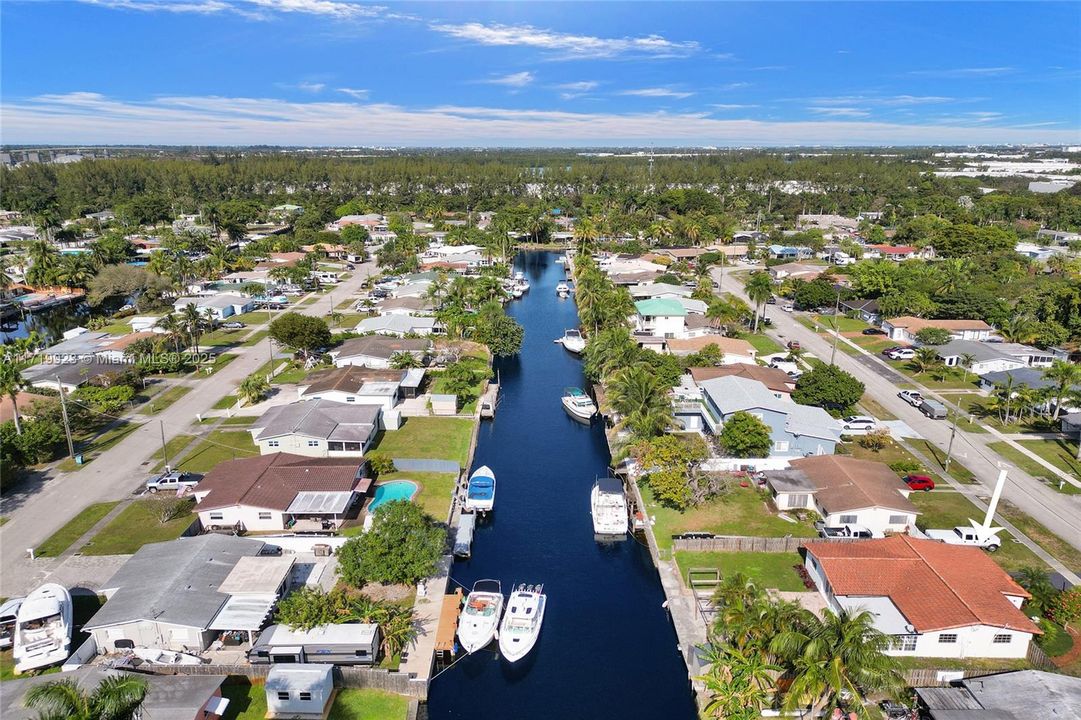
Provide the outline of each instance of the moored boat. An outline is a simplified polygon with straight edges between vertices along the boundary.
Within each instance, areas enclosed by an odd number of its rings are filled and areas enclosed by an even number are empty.
[[[482,512],[488,512],[494,508],[495,487],[496,483],[494,473],[488,466],[481,466],[469,477],[464,505],[465,511]]]
[[[616,478],[600,478],[595,481],[592,489],[590,498],[594,532],[599,535],[626,535],[628,527],[628,513],[625,493],[622,481]]]
[[[563,345],[565,349],[575,354],[580,354],[585,349],[586,341],[579,330],[575,329],[567,329],[559,342]]]
[[[589,421],[597,413],[597,408],[592,399],[580,388],[572,387],[565,390],[562,399],[562,403],[566,411],[574,417],[580,420]]]
[[[49,583],[39,587],[26,597],[18,611],[14,635],[14,650],[15,672],[20,673],[60,663],[69,658],[72,633],[72,599],[67,589],[57,584]]]
[[[473,540],[476,518],[475,514],[469,513],[462,513],[459,517],[453,548],[453,554],[457,557],[467,558],[471,556],[471,544]]]
[[[484,648],[497,636],[504,600],[499,582],[495,580],[477,580],[466,598],[459,619],[457,632],[459,641],[468,654]]]
[[[543,593],[543,585],[532,586],[521,585],[511,593],[507,605],[507,609],[499,629],[499,649],[504,658],[511,662],[515,662],[529,653],[536,644],[542,626],[546,602],[546,597]]]
[[[570,289],[569,285],[564,282],[559,282],[556,287],[556,292],[558,296],[562,297],[566,297],[569,295]]]

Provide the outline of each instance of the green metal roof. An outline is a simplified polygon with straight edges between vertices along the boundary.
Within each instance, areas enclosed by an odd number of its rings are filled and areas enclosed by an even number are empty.
[[[686,310],[682,304],[677,300],[669,298],[654,298],[636,302],[635,306],[638,314],[644,316],[686,316]]]

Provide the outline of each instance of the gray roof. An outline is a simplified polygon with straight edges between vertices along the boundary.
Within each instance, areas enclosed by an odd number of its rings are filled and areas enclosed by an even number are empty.
[[[150,685],[142,707],[142,716],[148,720],[192,720],[226,679],[224,675],[161,675],[137,674]],[[3,682],[3,691],[0,695],[0,716],[7,720],[36,720],[39,716],[38,710],[27,709],[24,705],[25,695],[32,687],[53,681],[62,680],[75,681],[83,690],[92,691],[104,678],[129,676],[133,673],[90,666],[86,666],[60,675],[42,675],[17,678]]]
[[[803,471],[793,468],[772,471],[767,474],[767,480],[770,486],[778,493],[813,493],[817,491],[817,487],[807,476]]]
[[[1053,717],[1057,720],[1081,720],[1081,678],[1034,670],[1026,670],[963,680],[963,685],[985,710],[1010,711],[1019,718],[1032,717],[1033,711],[1045,718]]]
[[[251,426],[256,441],[293,434],[329,440],[365,442],[377,432],[381,408],[377,405],[342,403],[324,399],[298,402],[271,408]]]
[[[433,344],[428,339],[422,339],[396,338],[378,335],[373,335],[346,340],[338,349],[331,353],[337,358],[348,358],[362,356],[375,357],[385,359],[389,359],[399,352],[422,353],[427,352]]]
[[[838,441],[842,430],[841,424],[821,408],[778,399],[760,382],[736,376],[726,376],[699,382],[699,387],[708,395],[724,416],[739,411],[762,409],[786,415],[785,429],[794,435],[828,439]]]
[[[356,325],[356,332],[360,333],[367,332],[387,332],[407,334],[422,330],[431,330],[435,327],[436,319],[427,317],[416,317],[405,315],[385,315],[363,319]]]
[[[136,552],[109,581],[108,587],[118,589],[83,628],[90,629],[144,620],[201,628],[207,628],[229,596],[217,590],[242,557],[257,555],[264,545],[262,541],[251,539],[211,534],[145,545]]]
[[[692,293],[691,288],[680,285],[665,283],[650,283],[630,288],[631,295],[635,298],[642,298],[655,297],[668,294],[675,295],[682,297],[689,297]]]
[[[982,362],[996,360],[1018,360],[1003,351],[999,345],[988,343],[966,340],[952,340],[942,345],[936,347],[936,351],[940,357],[958,357],[965,354],[971,354],[977,362]]]
[[[257,638],[255,646],[282,645],[302,645],[308,643],[324,645],[329,644],[369,644],[374,642],[379,629],[377,624],[349,623],[320,625],[306,630],[295,629],[281,624],[268,626]]]
[[[96,360],[91,363],[84,362],[72,363],[41,363],[28,367],[22,371],[22,376],[29,382],[34,384],[43,383],[51,383],[51,388],[56,389],[55,380],[57,375],[65,385],[78,386],[98,376],[122,372],[128,368],[128,363],[105,362]]]
[[[1040,389],[1054,386],[1053,382],[1044,378],[1042,369],[1029,367],[987,373],[981,377],[981,381],[997,385],[1003,385],[1007,383],[1009,378],[1013,377],[1014,387],[1026,386],[1031,388]],[[1081,385],[1077,385],[1072,388],[1076,390],[1081,389]]]

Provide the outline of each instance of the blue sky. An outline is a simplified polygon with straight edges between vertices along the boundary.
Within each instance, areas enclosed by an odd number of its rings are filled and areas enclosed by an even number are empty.
[[[378,6],[342,0],[5,0],[0,5],[2,142],[347,145],[695,145],[1081,143],[1081,3],[621,3],[407,3]]]

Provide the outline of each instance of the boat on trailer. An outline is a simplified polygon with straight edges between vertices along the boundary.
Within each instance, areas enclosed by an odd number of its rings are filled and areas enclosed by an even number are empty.
[[[460,643],[467,653],[473,653],[486,647],[497,635],[504,604],[500,583],[495,580],[477,580],[466,598],[459,619],[457,632]]]
[[[467,486],[464,508],[467,511],[485,513],[491,511],[494,507],[496,484],[494,472],[487,466],[481,466],[470,476]]]
[[[536,644],[542,626],[546,603],[546,597],[543,593],[543,585],[532,586],[522,584],[511,593],[499,631],[499,649],[504,658],[512,663],[526,656]]]
[[[562,398],[562,403],[566,411],[575,418],[586,422],[590,421],[597,411],[597,407],[591,398],[580,388],[572,387],[566,389]]]
[[[69,657],[72,633],[72,602],[69,590],[57,584],[47,583],[37,588],[24,599],[18,611],[14,635],[14,648],[15,672],[20,673],[64,662]]]

